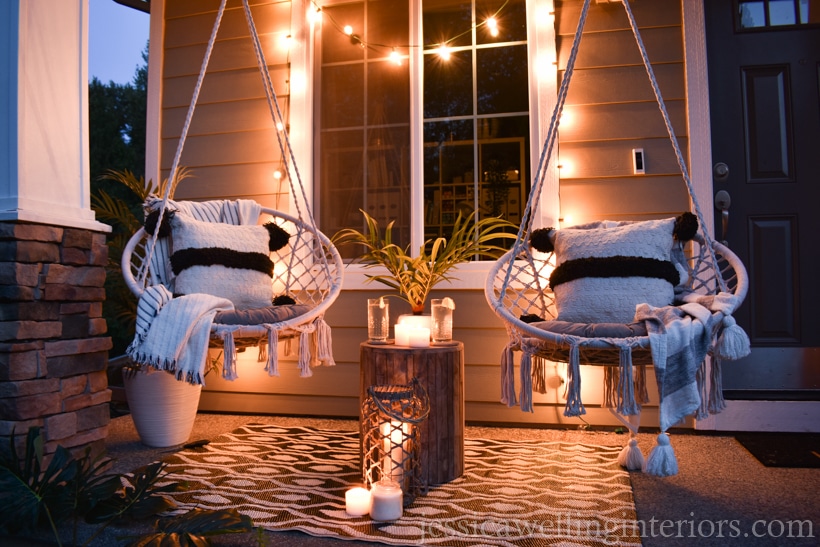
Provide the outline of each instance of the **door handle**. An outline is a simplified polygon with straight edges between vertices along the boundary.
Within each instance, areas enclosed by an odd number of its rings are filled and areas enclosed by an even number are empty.
[[[726,239],[728,231],[729,215],[729,208],[731,204],[731,199],[729,193],[725,190],[719,190],[714,197],[714,202],[715,208],[721,211],[722,225],[721,243],[728,246],[727,240]]]

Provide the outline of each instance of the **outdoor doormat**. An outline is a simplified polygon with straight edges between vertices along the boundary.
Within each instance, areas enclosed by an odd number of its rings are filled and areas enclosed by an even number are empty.
[[[172,494],[182,513],[194,506],[207,509],[234,508],[250,517],[256,526],[273,531],[299,531],[315,536],[367,541],[398,545],[484,546],[545,545],[641,545],[629,475],[616,461],[620,448],[560,442],[466,439],[465,444],[465,475],[449,483],[432,487],[405,509],[402,518],[392,522],[375,522],[368,517],[349,516],[345,511],[345,490],[360,483],[358,432],[251,424],[212,440],[204,446],[179,452],[167,458],[168,480],[189,482],[188,491]]]
[[[739,433],[735,435],[736,440],[742,445],[764,465],[768,467],[813,468],[820,468],[820,434],[814,433],[795,433],[762,432],[758,433]]]

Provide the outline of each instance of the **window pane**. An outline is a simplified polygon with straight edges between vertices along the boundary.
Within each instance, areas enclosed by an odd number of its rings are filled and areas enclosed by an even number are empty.
[[[322,61],[317,79],[320,83],[316,96],[322,108],[317,117],[320,133],[317,156],[317,208],[320,228],[330,236],[343,228],[365,229],[363,210],[374,218],[382,228],[394,221],[393,241],[402,246],[409,245],[410,227],[409,63],[394,63],[390,57],[393,45],[405,45],[403,53],[406,57],[409,32],[409,3],[395,0],[369,0],[356,2],[333,8],[326,8],[328,16],[322,18],[322,30],[316,35],[321,41]],[[366,47],[352,42],[342,29],[349,23]],[[357,256],[362,250],[349,247],[340,250],[347,259]]]
[[[521,68],[527,66],[527,50],[525,45],[502,47],[477,50],[477,54],[478,114],[512,112],[526,112],[528,108],[528,84],[527,71]]]
[[[763,0],[755,0],[753,1],[740,2],[738,7],[739,11],[740,27],[743,28],[748,28],[765,27],[766,23],[765,6]]]
[[[364,105],[364,93],[363,64],[326,67],[322,73],[321,99],[322,105],[322,128],[337,128],[363,125]]]
[[[332,7],[323,8],[325,15],[322,29],[321,44],[322,63],[324,64],[357,60],[363,59],[364,49],[351,43],[351,38],[335,26],[338,25],[342,28],[349,24],[357,35],[363,35],[364,15],[363,2]]]
[[[472,55],[470,50],[451,53],[449,60],[443,60],[438,54],[427,54],[424,58],[424,118],[434,118],[469,115],[473,113]]]
[[[445,43],[450,47],[466,46],[472,44],[472,34],[470,30],[472,25],[471,0],[423,0],[423,41],[425,48]]]
[[[770,25],[774,26],[787,25],[792,25],[796,24],[795,4],[794,0],[769,0],[769,13]]]
[[[481,25],[477,30],[477,43],[480,44],[519,41],[526,41],[526,4],[524,0],[479,0],[476,4],[477,25]],[[490,28],[485,22],[489,16],[495,16],[497,29],[497,35],[493,36]]]

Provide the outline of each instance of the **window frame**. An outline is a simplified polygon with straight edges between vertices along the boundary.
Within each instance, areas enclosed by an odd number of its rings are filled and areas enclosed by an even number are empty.
[[[554,0],[525,0],[527,16],[527,43],[529,95],[530,156],[529,175],[531,182],[540,162],[549,125],[549,115],[553,110],[557,100],[557,67]],[[418,249],[424,241],[424,206],[423,167],[424,150],[423,133],[423,80],[424,54],[421,47],[410,48],[408,61],[410,74],[410,233],[411,249]],[[307,14],[316,10],[310,0],[294,0],[294,25],[300,17],[305,30],[299,55],[292,55],[291,72],[306,75],[303,97],[293,98],[294,102],[300,99],[299,107],[291,110],[292,127],[314,127],[313,97],[322,88],[315,72],[315,24]],[[557,151],[554,151],[547,167],[541,193],[534,211],[533,226],[557,226],[559,217]],[[483,289],[492,261],[476,261],[458,265],[449,289]],[[360,264],[346,264],[344,286],[345,290],[373,290],[381,287],[367,282],[366,274],[373,274],[377,268],[369,268]],[[422,43],[422,0],[410,0],[410,37],[413,44]],[[315,134],[310,147],[296,155],[312,168],[320,138]],[[324,5],[347,4],[349,0],[328,0]],[[316,209],[318,194],[311,187],[310,192]],[[304,139],[300,142],[307,144],[311,139]]]

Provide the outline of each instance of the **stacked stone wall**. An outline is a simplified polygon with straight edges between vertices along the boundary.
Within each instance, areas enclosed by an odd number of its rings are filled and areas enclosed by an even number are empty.
[[[96,453],[102,452],[110,418],[109,402],[111,398],[107,377],[108,351],[112,346],[103,314],[105,270],[108,254],[105,233],[29,223],[0,222],[0,450],[9,446],[9,437],[14,433],[21,442],[30,427],[39,426],[45,435],[45,454],[51,454],[59,444],[75,452],[89,446]]]

